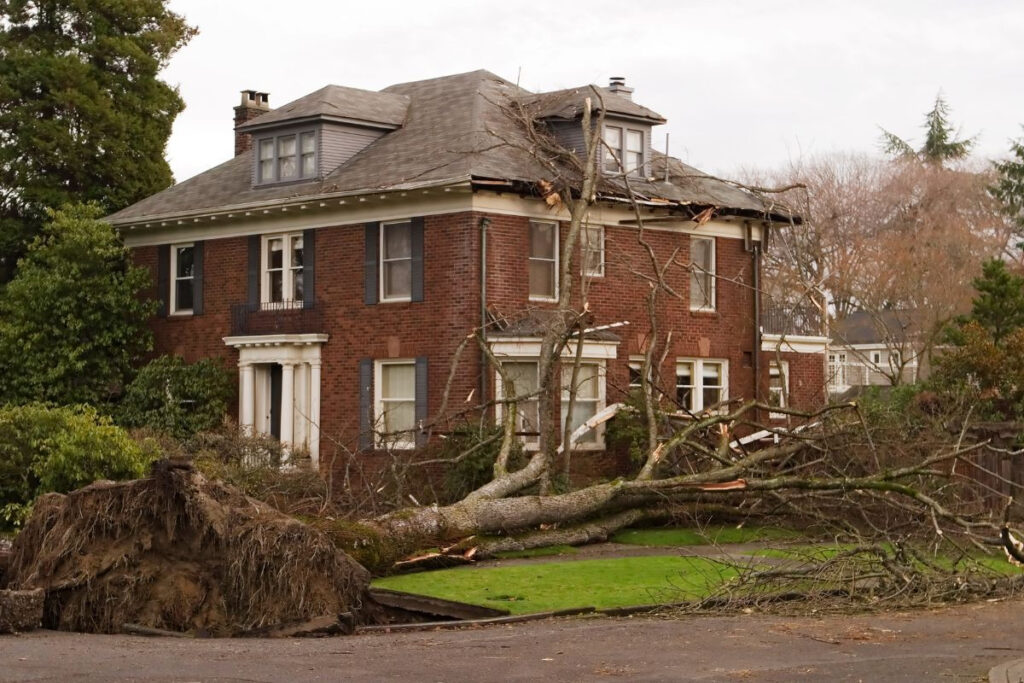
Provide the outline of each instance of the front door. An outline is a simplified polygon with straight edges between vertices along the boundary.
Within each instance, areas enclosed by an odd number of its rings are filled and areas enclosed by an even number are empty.
[[[269,366],[270,382],[270,434],[275,438],[280,439],[281,413],[282,377],[282,366],[279,364],[272,364]]]

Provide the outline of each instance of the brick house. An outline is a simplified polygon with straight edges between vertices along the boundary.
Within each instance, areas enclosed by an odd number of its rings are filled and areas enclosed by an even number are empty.
[[[601,161],[607,175],[589,221],[577,262],[595,329],[583,342],[577,423],[626,395],[635,378],[651,327],[645,307],[649,262],[621,176],[641,200],[646,240],[662,260],[677,255],[665,278],[679,297],[661,297],[658,326],[673,333],[659,373],[663,392],[694,414],[728,397],[774,397],[802,407],[823,401],[823,339],[762,353],[756,287],[761,244],[773,224],[794,218],[738,188],[653,151],[652,130],[666,119],[635,102],[621,78],[606,88],[590,87],[534,95],[484,70],[368,91],[330,85],[275,110],[264,93],[245,91],[235,113],[235,158],[110,216],[139,263],[151,269],[162,309],[153,323],[157,351],[194,359],[219,356],[239,370],[238,424],[273,435],[296,450],[308,451],[315,466],[338,444],[368,453],[384,447],[411,448],[428,439],[422,425],[436,422],[456,349],[470,331],[485,324],[491,349],[515,376],[519,390],[535,382],[539,339],[533,320],[552,306],[567,212],[547,205],[538,186],[551,174],[528,149],[523,126],[507,114],[512,103],[519,103],[568,150],[582,151],[581,106],[587,95],[605,112],[603,138],[614,151]],[[461,410],[465,396],[492,397],[502,389],[499,376],[471,346],[450,379],[450,404]],[[605,440],[600,427],[581,438],[577,448],[603,453]],[[537,409],[527,401],[519,412],[526,441]]]

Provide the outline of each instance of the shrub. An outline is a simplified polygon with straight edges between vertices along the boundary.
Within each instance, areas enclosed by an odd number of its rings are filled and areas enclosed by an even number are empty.
[[[99,479],[133,479],[144,475],[156,452],[154,444],[135,442],[128,433],[89,407],[47,407],[40,404],[0,407],[0,526],[18,526],[28,513],[32,500],[40,494],[53,491],[64,493],[81,487]]]
[[[444,489],[447,500],[454,501],[461,499],[493,478],[493,468],[501,447],[502,428],[498,426],[489,426],[482,428],[468,425],[454,430],[440,447],[437,457],[451,462],[445,469]],[[509,457],[508,470],[513,471],[525,466],[526,460],[521,444],[517,441]]]
[[[151,429],[168,434],[178,439],[185,439],[199,432],[214,430],[221,424],[234,393],[234,382],[229,371],[217,360],[205,359],[193,364],[187,364],[181,357],[161,356],[143,367],[128,387],[116,412],[118,422],[126,427]]]

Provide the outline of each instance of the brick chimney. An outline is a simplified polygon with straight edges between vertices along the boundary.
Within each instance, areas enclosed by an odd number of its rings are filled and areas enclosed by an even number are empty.
[[[610,78],[608,90],[613,93],[631,101],[632,99],[633,88],[626,87],[625,82],[625,78],[620,76],[614,76]]]
[[[235,147],[235,157],[250,149],[252,145],[251,134],[237,131],[239,126],[269,111],[269,93],[252,90],[242,90],[241,95],[241,105],[234,107]]]

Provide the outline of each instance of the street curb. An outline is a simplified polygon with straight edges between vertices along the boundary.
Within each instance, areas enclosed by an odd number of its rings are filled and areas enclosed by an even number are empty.
[[[1024,659],[1019,659],[996,666],[989,671],[989,679],[990,683],[1024,683]]]

